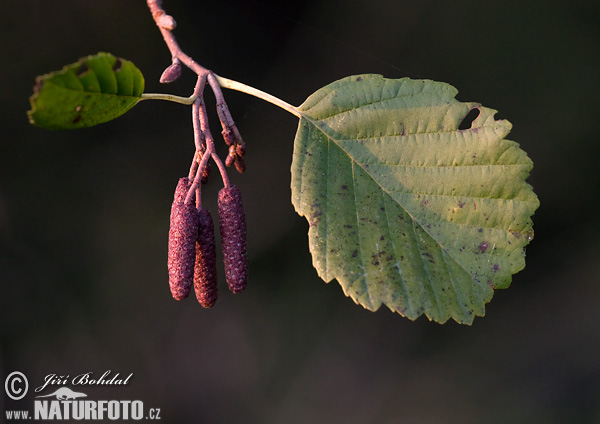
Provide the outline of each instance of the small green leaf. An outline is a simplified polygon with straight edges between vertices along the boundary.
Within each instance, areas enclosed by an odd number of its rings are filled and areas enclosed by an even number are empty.
[[[131,62],[114,56],[108,53],[98,53],[98,54],[84,58],[73,64],[65,66],[62,70],[37,77],[34,93],[30,99],[31,109],[28,113],[30,122],[44,128],[53,129],[70,129],[93,126],[119,117],[135,105],[141,98],[144,88],[144,78],[140,70]]]
[[[382,305],[413,320],[424,313],[429,319],[442,323],[451,318],[460,323],[471,324],[475,316],[484,316],[484,306],[493,297],[493,288],[508,288],[513,274],[525,267],[524,248],[533,237],[531,217],[540,203],[526,181],[533,164],[517,143],[505,139],[512,126],[507,120],[494,120],[495,111],[474,103],[463,103],[456,100],[457,90],[448,84],[426,80],[386,79],[378,75],[360,75],[342,79],[315,92],[299,108],[301,118],[295,141],[292,168],[292,202],[297,212],[308,220],[310,249],[318,274],[327,282],[337,279],[346,295],[367,309],[376,310]],[[479,115],[468,129],[459,129],[461,122],[473,108],[479,110]]]

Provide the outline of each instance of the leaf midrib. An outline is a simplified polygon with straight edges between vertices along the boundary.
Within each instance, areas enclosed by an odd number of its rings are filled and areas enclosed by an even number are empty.
[[[124,98],[141,99],[141,96],[125,95],[121,95],[117,93],[108,93],[100,91],[88,91],[84,88],[80,89],[74,89],[60,85],[55,83],[51,80],[46,80],[43,84],[49,84],[55,87],[59,88],[68,92],[71,92],[79,94],[83,93],[84,94],[94,95],[101,96],[111,96],[115,97]],[[35,93],[38,94],[40,93]]]
[[[337,141],[337,140],[321,129],[319,125],[317,125],[314,119],[301,111],[302,119],[306,119],[310,124],[324,135],[330,141],[335,143],[348,157],[351,161],[359,166],[373,181],[380,189],[389,195],[392,200],[400,206],[408,216],[410,216],[414,223],[416,224],[435,241],[436,245],[441,249],[448,254],[448,256],[454,260],[456,264],[468,274],[472,278],[471,274],[466,267],[451,254],[449,250],[444,247],[437,238],[432,235],[421,222],[414,217],[405,207],[405,206],[395,201],[388,190],[382,187],[361,164],[356,161]],[[328,165],[328,173],[329,171],[329,163]],[[466,223],[461,225],[467,225]]]

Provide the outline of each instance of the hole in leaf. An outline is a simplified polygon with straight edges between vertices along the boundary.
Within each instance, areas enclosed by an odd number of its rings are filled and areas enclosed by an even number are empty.
[[[77,76],[80,78],[84,76],[89,70],[89,68],[87,64],[86,63],[82,63],[78,69],[77,72]]]
[[[478,117],[481,111],[477,108],[472,108],[469,112],[463,119],[458,128],[460,130],[467,130],[472,128],[473,121],[475,121]]]
[[[113,65],[112,68],[113,72],[115,72],[115,73],[121,70],[122,64],[122,60],[119,58],[117,58],[117,59]]]
[[[507,119],[503,116],[503,115],[498,112],[497,111],[494,115],[494,120],[498,121]]]

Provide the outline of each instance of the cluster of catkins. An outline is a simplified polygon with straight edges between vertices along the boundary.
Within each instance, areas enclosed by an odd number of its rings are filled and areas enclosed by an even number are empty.
[[[186,199],[193,182],[187,178],[180,178],[175,193],[170,218],[168,265],[170,289],[175,300],[182,300],[188,296],[193,285],[199,303],[206,308],[212,307],[217,299],[217,281],[215,235],[213,221],[209,210],[197,207],[193,195],[190,202],[186,204]],[[247,280],[246,226],[240,190],[235,186],[226,186],[218,192],[218,211],[226,280],[230,290],[234,293],[239,293],[245,288]]]

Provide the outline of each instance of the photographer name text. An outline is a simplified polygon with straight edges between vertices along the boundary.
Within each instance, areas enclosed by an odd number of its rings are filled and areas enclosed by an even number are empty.
[[[39,392],[49,386],[62,386],[70,384],[74,386],[114,386],[127,385],[134,374],[132,373],[125,377],[121,377],[120,373],[113,374],[111,370],[107,370],[103,374],[96,378],[93,372],[82,373],[72,378],[68,375],[49,374],[44,379],[44,384],[36,388],[34,392]]]

